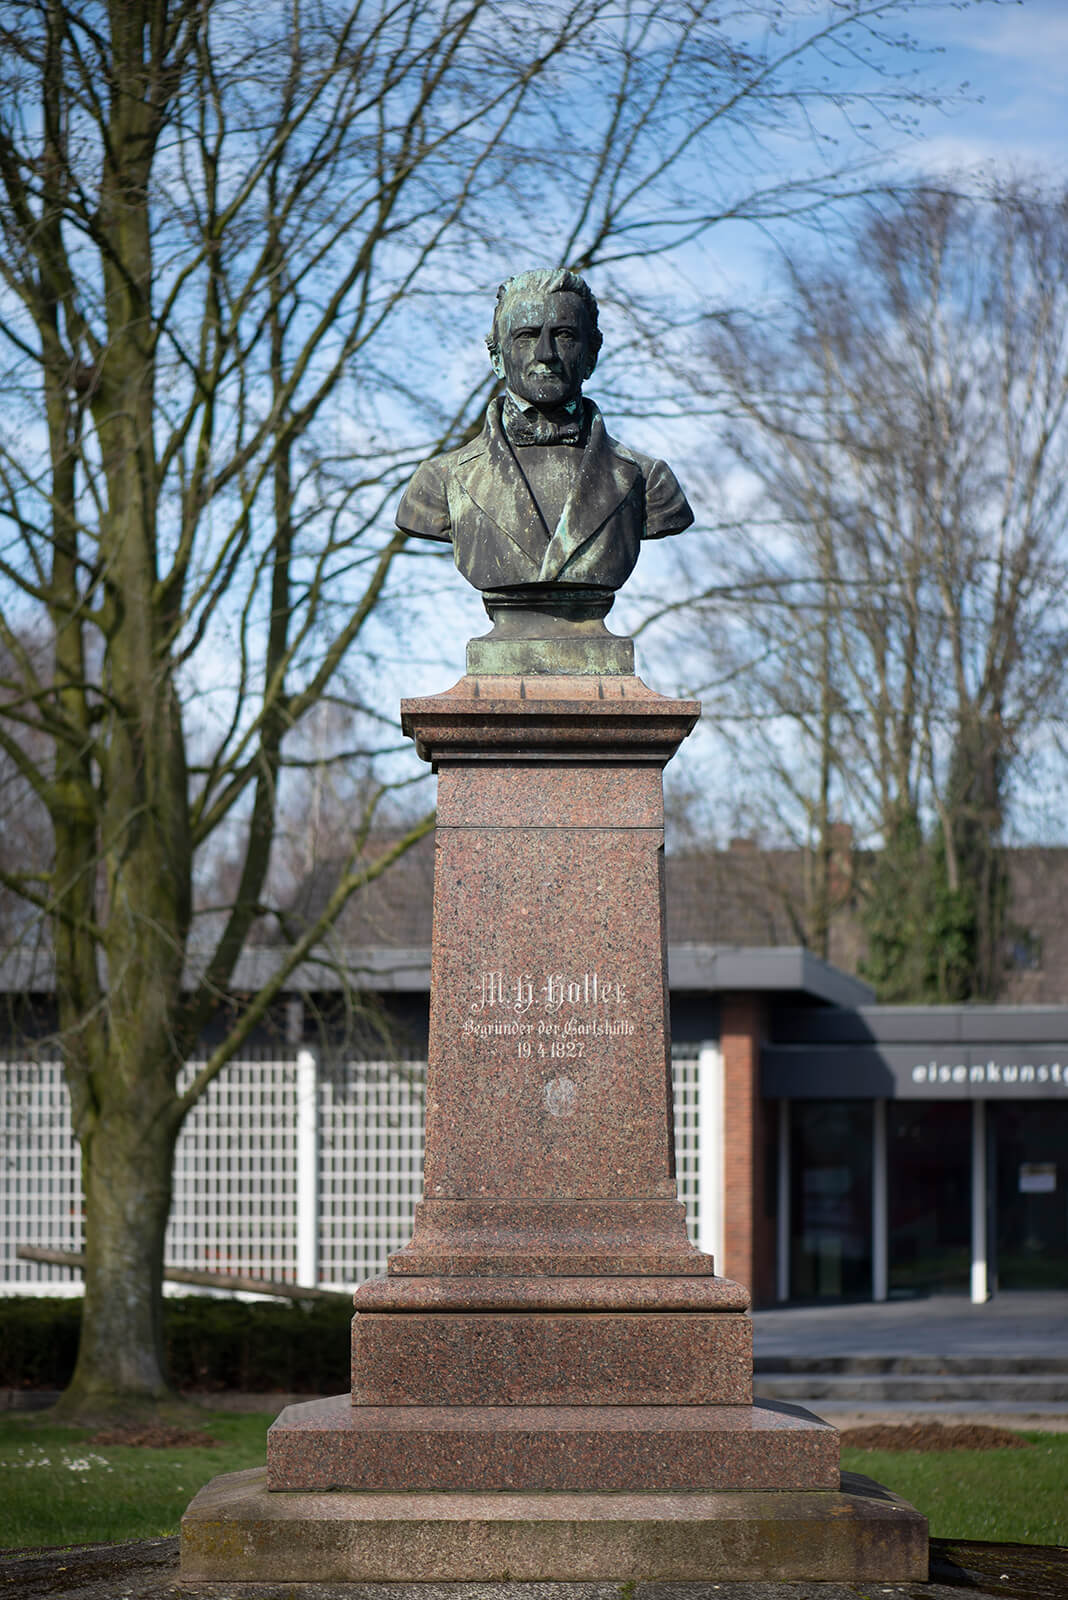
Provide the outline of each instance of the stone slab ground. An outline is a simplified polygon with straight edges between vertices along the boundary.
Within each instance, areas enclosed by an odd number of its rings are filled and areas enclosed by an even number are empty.
[[[865,1477],[842,1473],[839,1489],[591,1493],[352,1492],[344,1490],[292,1493],[269,1492],[265,1468],[216,1477],[195,1497],[182,1520],[182,1574],[186,1584],[203,1583],[203,1594],[227,1600],[235,1583],[433,1581],[444,1572],[457,1582],[539,1581],[694,1582],[713,1572],[720,1581],[819,1579],[879,1582],[923,1578],[927,1570],[927,1521],[911,1505]]]
[[[700,1582],[663,1584],[642,1582],[624,1587],[615,1583],[405,1583],[228,1585],[229,1600],[415,1600],[876,1600],[1006,1600],[1061,1600],[1068,1591],[1068,1551],[1046,1547],[932,1540],[930,1546],[930,1581],[900,1584],[719,1582],[710,1577]],[[0,1595],[28,1600],[200,1600],[204,1591],[179,1581],[177,1538],[54,1549],[0,1552]]]

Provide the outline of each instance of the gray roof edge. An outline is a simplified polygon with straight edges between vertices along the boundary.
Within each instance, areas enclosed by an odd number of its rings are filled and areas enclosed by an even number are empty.
[[[685,944],[668,947],[669,986],[678,990],[789,992],[801,993],[834,1006],[858,1009],[874,1003],[875,992],[869,985],[829,964],[802,947],[737,947]]]
[[[671,944],[668,953],[668,984],[678,990],[713,992],[748,991],[802,994],[834,1006],[858,1010],[871,1004],[875,997],[872,988],[798,947],[732,947],[698,944]],[[428,990],[430,979],[430,951],[428,947],[369,946],[365,947],[324,946],[295,969],[282,986],[285,993],[338,991],[347,984],[383,991],[416,993]],[[54,986],[54,964],[50,950],[12,948],[0,957],[0,993],[51,992]],[[246,949],[240,957],[230,987],[234,991],[254,992],[275,975],[286,953],[277,947],[261,946]],[[187,962],[186,983],[191,986],[202,974],[207,957],[193,951]]]
[[[731,947],[681,942],[668,947],[669,986],[677,992],[743,992],[799,994],[857,1015],[871,1043],[916,1043],[921,1037],[933,1044],[999,1041],[1006,1044],[1058,1039],[1068,1041],[1068,1005],[1015,1006],[997,1005],[927,1006],[876,1005],[872,988],[799,947]],[[328,992],[352,985],[386,993],[426,994],[430,983],[430,951],[428,947],[369,946],[325,948],[296,968],[282,987],[281,994]],[[50,994],[54,988],[54,963],[50,949],[15,946],[0,954],[0,994]],[[240,958],[231,988],[237,992],[255,992],[276,973],[285,951],[264,946],[247,949]],[[194,983],[202,972],[205,958],[192,954],[187,969],[187,982]]]
[[[430,951],[428,947],[405,948],[388,946],[322,948],[299,965],[285,981],[282,992],[326,992],[351,987],[387,992],[427,992],[430,984]],[[236,990],[256,991],[276,973],[285,952],[267,946],[244,951],[238,961],[231,987]]]
[[[0,993],[23,994],[30,992],[52,993],[55,985],[55,973],[53,955],[49,948],[38,946],[30,948],[16,944],[0,953]]]
[[[1026,1043],[1044,1040],[1068,1040],[1068,1005],[1004,1005],[975,1003],[943,1006],[863,1006],[855,1009],[874,1042],[913,1044],[922,1037],[933,1043]]]
[[[297,967],[287,978],[280,993],[331,991],[353,986],[391,992],[427,992],[430,980],[430,948],[382,947],[322,947]],[[0,994],[51,994],[55,988],[55,971],[52,951],[42,948],[30,949],[14,947],[0,954]],[[233,992],[256,992],[276,974],[286,952],[273,946],[248,947],[239,957],[229,989]],[[202,977],[208,957],[194,950],[188,957],[183,982],[190,988]]]

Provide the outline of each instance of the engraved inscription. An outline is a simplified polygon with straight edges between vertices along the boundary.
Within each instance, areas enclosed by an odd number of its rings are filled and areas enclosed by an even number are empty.
[[[476,997],[470,1000],[461,1033],[473,1040],[514,1039],[518,1059],[581,1060],[586,1054],[586,1040],[631,1037],[636,1031],[636,1023],[625,1015],[628,1003],[627,985],[595,968],[575,974],[548,972],[539,975],[495,969],[480,972]],[[553,1115],[572,1114],[554,1110]],[[561,1078],[553,1083],[571,1082]]]
[[[529,973],[509,974],[497,969],[480,974],[481,991],[479,997],[471,1003],[470,1010],[474,1013],[497,1009],[507,1009],[521,1015],[538,1005],[549,1014],[557,1012],[565,1005],[582,1007],[601,1006],[627,1007],[627,986],[594,970],[574,975],[547,973],[539,980]]]

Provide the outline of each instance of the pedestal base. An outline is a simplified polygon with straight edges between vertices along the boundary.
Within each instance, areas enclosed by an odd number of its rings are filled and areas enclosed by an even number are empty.
[[[352,1327],[352,1400],[359,1407],[633,1406],[744,1406],[752,1401],[752,1323],[746,1315],[604,1311],[567,1313],[487,1312],[465,1313],[357,1314]]]
[[[748,1405],[652,1405],[354,1406],[347,1395],[286,1407],[269,1431],[267,1445],[268,1484],[272,1491],[300,1490],[542,1492],[832,1489],[839,1483],[839,1438],[837,1430],[797,1406],[775,1401]]]
[[[487,636],[470,640],[466,649],[467,673],[472,676],[505,675],[537,676],[549,673],[593,676],[610,675],[633,675],[635,662],[633,640],[611,635],[603,627],[597,637],[492,638]]]
[[[910,1506],[868,1479],[844,1475],[839,1490],[822,1491],[550,1494],[396,1493],[268,1493],[262,1469],[217,1477],[198,1494],[183,1519],[181,1534],[181,1588],[186,1595],[292,1596],[302,1583],[506,1581],[659,1581],[818,1580],[903,1582],[927,1579],[927,1521]]]

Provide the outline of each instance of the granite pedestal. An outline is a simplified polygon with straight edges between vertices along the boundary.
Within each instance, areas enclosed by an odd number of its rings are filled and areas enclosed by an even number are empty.
[[[183,1574],[205,1581],[258,1576],[296,1580],[759,1577],[912,1579],[926,1575],[926,1523],[891,1496],[840,1489],[837,1431],[795,1407],[752,1404],[752,1348],[747,1291],[716,1275],[712,1259],[689,1242],[675,1180],[663,906],[663,767],[698,718],[697,703],[660,698],[632,675],[555,677],[469,676],[443,695],[404,702],[404,726],[439,776],[424,1190],[410,1243],[389,1259],[388,1273],[356,1291],[351,1395],[286,1409],[269,1432],[266,1475],[218,1479],[193,1502],[183,1527]]]

